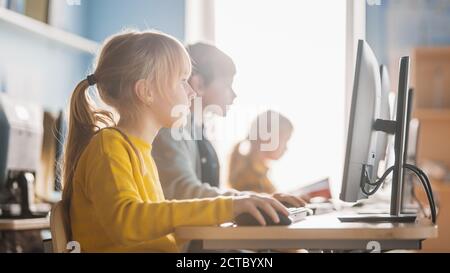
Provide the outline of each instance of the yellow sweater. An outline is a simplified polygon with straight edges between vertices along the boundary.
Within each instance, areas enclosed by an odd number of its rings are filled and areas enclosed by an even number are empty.
[[[176,226],[216,225],[232,220],[232,199],[227,197],[211,199],[176,201],[166,201],[160,184],[156,167],[151,154],[151,145],[146,142],[135,137],[129,136],[130,140],[141,154],[145,165],[146,174],[142,175],[139,159],[132,147],[118,131],[107,129],[100,132],[92,139],[80,158],[73,180],[73,192],[70,211],[71,224],[73,240],[79,242],[83,252],[176,252],[180,250],[181,243],[177,241],[173,233]]]
[[[251,191],[259,193],[263,193],[272,194],[276,192],[276,188],[271,181],[268,176],[269,168],[259,161],[251,158],[246,158],[240,163],[244,165],[240,166],[235,166],[235,168],[230,170],[230,174],[229,183],[231,187],[237,190],[242,191]]]

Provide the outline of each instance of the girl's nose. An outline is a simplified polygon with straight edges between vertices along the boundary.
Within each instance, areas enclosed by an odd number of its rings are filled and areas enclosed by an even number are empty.
[[[232,95],[233,100],[237,98],[237,94],[235,93],[234,89],[231,89]]]
[[[189,83],[187,85],[187,95],[190,100],[194,99],[196,97],[196,93],[193,89]]]

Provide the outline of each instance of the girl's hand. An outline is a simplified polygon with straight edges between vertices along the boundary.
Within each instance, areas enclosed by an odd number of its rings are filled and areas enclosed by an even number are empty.
[[[234,218],[243,213],[248,213],[256,219],[262,226],[266,226],[266,222],[263,216],[259,210],[261,210],[267,214],[275,223],[279,223],[280,220],[278,216],[277,211],[288,217],[289,213],[285,207],[278,201],[270,197],[253,195],[251,196],[237,196],[233,198],[233,214]]]
[[[285,205],[285,206],[290,207],[302,207],[306,205],[307,203],[306,201],[301,198],[297,197],[293,195],[280,193],[276,193],[272,195],[272,197]]]

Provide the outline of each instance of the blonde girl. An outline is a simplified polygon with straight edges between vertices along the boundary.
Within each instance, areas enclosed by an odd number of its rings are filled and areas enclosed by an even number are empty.
[[[181,243],[174,236],[174,228],[182,226],[215,225],[231,221],[240,213],[250,213],[262,224],[266,224],[258,208],[263,210],[278,222],[277,211],[287,215],[286,209],[276,200],[264,197],[226,197],[181,201],[171,201],[165,200],[158,177],[158,173],[151,154],[152,142],[159,129],[172,127],[179,118],[171,115],[172,108],[179,105],[188,107],[194,94],[187,81],[191,72],[190,58],[181,43],[167,34],[150,31],[142,32],[128,31],[112,37],[106,41],[96,63],[94,73],[78,84],[71,97],[69,116],[69,127],[64,156],[63,173],[64,186],[63,201],[67,210],[67,220],[71,229],[71,239],[80,243],[82,252],[180,252]],[[100,102],[110,106],[116,115],[95,105]],[[93,97],[90,91],[98,91],[98,97]]]

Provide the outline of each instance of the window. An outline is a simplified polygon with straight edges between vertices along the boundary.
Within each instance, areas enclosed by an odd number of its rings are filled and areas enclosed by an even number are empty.
[[[324,177],[331,177],[334,194],[338,193],[341,182],[345,142],[345,121],[346,17],[346,1],[324,0],[307,1],[289,0],[215,0],[216,45],[234,58],[238,71],[235,79],[234,88],[238,96],[226,119],[219,119],[216,131],[216,144],[221,161],[224,180],[228,166],[228,158],[234,144],[245,137],[252,121],[258,113],[268,109],[277,110],[289,117],[294,124],[295,130],[284,157],[273,165],[271,177],[280,190],[294,189]]]

